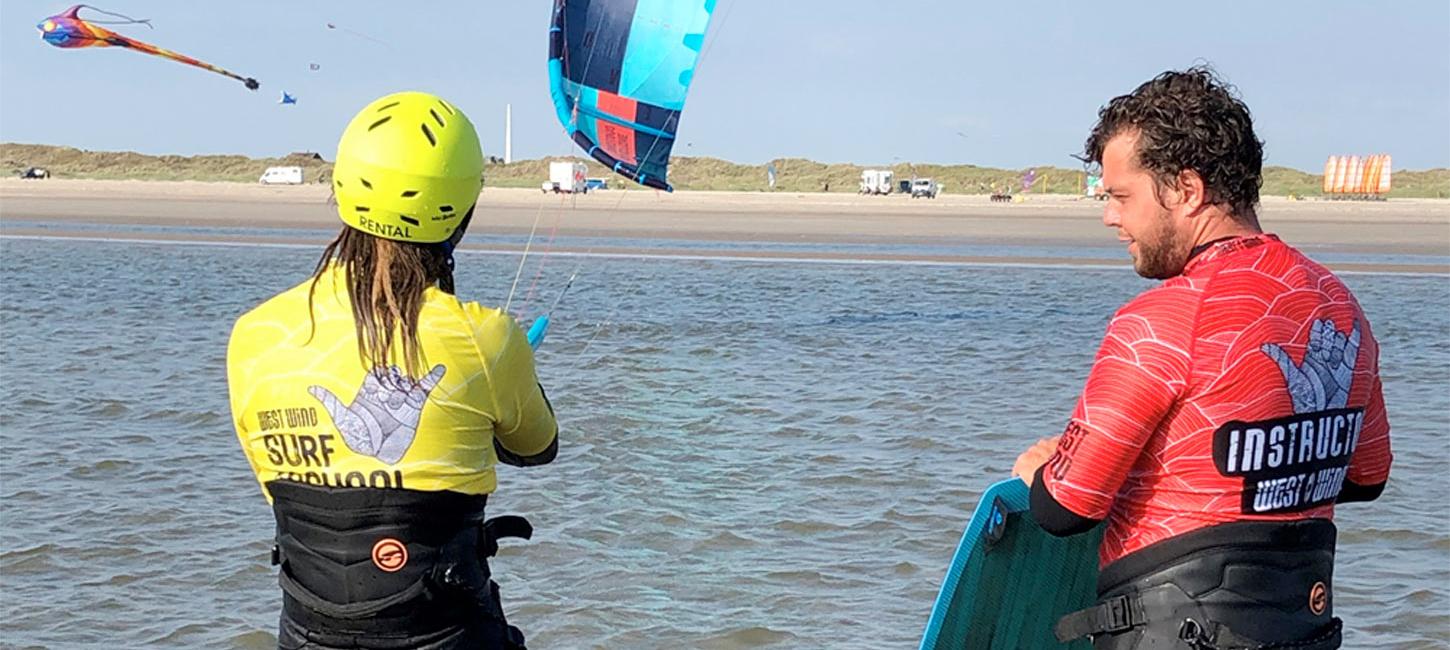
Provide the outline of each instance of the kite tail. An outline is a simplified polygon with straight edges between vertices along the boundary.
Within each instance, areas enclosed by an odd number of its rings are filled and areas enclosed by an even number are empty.
[[[117,35],[118,39],[116,44],[143,52],[214,72],[241,82],[250,90],[258,90],[260,83],[253,78],[245,77],[225,69],[170,50],[162,48],[143,42]]]

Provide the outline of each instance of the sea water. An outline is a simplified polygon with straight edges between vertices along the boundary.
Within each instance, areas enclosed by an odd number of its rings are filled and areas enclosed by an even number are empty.
[[[553,465],[502,469],[490,514],[525,513],[536,527],[533,541],[506,540],[494,567],[508,614],[536,647],[914,648],[964,525],[982,489],[1008,474],[1016,455],[1037,439],[1062,431],[1111,312],[1151,283],[1096,259],[1068,267],[740,261],[697,257],[592,258],[542,254],[526,263],[510,307],[524,319],[541,312],[578,270],[539,357],[539,373],[561,420],[560,455]],[[237,443],[228,409],[224,356],[231,323],[251,307],[306,278],[320,248],[22,239],[0,240],[3,312],[0,354],[0,572],[3,645],[19,647],[273,647],[280,592],[268,557],[273,520]],[[1450,442],[1450,279],[1444,276],[1355,274],[1344,277],[1368,313],[1376,333],[1396,457],[1389,488],[1378,502],[1340,507],[1335,613],[1346,620],[1346,647],[1443,648],[1450,623]],[[459,295],[491,305],[507,299],[518,257],[465,253],[458,257]],[[1041,251],[995,250],[982,254],[1041,255]],[[611,242],[622,247],[651,248],[651,242]]]

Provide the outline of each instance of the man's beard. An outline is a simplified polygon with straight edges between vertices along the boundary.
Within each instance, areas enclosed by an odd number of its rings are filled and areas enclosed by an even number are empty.
[[[1175,232],[1168,214],[1164,212],[1160,216],[1149,238],[1136,240],[1138,247],[1138,254],[1134,261],[1135,271],[1142,277],[1161,280],[1173,277],[1181,273],[1186,261],[1175,240]]]

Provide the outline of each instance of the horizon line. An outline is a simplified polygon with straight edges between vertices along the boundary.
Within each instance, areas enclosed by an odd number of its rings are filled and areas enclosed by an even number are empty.
[[[922,161],[907,161],[877,164],[848,161],[824,161],[802,156],[781,156],[762,162],[739,162],[722,157],[703,155],[673,155],[671,159],[702,159],[717,160],[734,165],[753,167],[764,167],[777,161],[798,160],[830,166],[839,165],[873,168],[877,167],[890,168],[900,165],[914,166],[967,167],[1013,171],[1047,168],[1063,169],[1077,171],[1072,167],[1053,164],[1038,164],[1020,168],[994,166],[967,162],[949,163]],[[89,149],[73,145],[32,142],[0,141],[0,146],[10,145],[67,148],[86,153],[101,153],[134,154],[153,157],[173,156],[187,158],[214,156],[239,156],[250,160],[283,159],[295,155],[316,155],[321,157],[324,152],[310,151],[295,151],[277,155],[261,157],[242,153],[149,153],[137,150]],[[593,159],[574,151],[567,155],[548,155],[531,158],[515,159],[507,165],[513,165],[535,161],[573,159],[589,162]],[[1287,165],[1266,164],[1263,169],[1280,168],[1315,176],[1323,176],[1323,171],[1307,170]],[[1416,173],[1450,169],[1450,164],[1422,169],[1397,169],[1395,173]],[[1329,154],[1326,158],[1349,155],[1383,155],[1378,153],[1364,154]],[[505,163],[487,163],[489,158],[502,160],[502,156],[486,156],[486,164],[501,165]],[[322,162],[332,164],[336,162],[323,157]]]

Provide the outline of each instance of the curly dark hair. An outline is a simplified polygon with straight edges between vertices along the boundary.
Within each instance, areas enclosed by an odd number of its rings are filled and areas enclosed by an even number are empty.
[[[1209,66],[1195,66],[1185,71],[1166,71],[1135,89],[1132,93],[1114,98],[1099,111],[1098,120],[1085,144],[1085,159],[1100,165],[1106,143],[1119,133],[1137,131],[1137,164],[1155,175],[1160,188],[1177,188],[1177,175],[1184,170],[1195,170],[1204,181],[1207,202],[1227,206],[1234,218],[1243,221],[1255,221],[1262,178],[1263,142],[1255,136],[1249,109],[1235,94],[1235,89],[1221,80]]]

